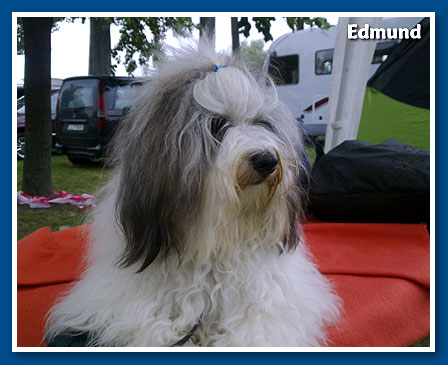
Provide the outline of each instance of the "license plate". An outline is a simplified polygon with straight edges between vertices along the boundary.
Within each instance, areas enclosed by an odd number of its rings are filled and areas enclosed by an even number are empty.
[[[84,125],[82,124],[68,124],[67,126],[67,130],[70,131],[83,131],[84,129]]]

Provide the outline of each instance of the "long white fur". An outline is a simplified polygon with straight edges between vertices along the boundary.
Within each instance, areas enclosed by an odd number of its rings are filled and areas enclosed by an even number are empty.
[[[295,181],[294,147],[301,142],[294,128],[294,119],[278,101],[274,87],[260,88],[256,80],[236,68],[230,67],[208,74],[195,85],[193,96],[199,107],[214,114],[227,115],[233,124],[224,138],[205,182],[199,219],[186,228],[186,241],[181,263],[176,255],[156,259],[148,268],[137,274],[138,264],[123,268],[116,265],[123,251],[124,239],[115,213],[120,167],[105,188],[105,199],[95,208],[89,239],[89,252],[83,277],[54,307],[49,314],[48,340],[67,329],[92,334],[91,345],[108,346],[170,346],[185,336],[201,318],[201,323],[187,346],[320,346],[326,344],[326,327],[339,319],[340,301],[327,280],[319,273],[303,241],[292,253],[284,250],[281,241],[289,224],[285,197]],[[240,191],[234,181],[242,157],[265,149],[278,152],[283,168],[283,176],[272,197],[267,202],[268,188],[265,183],[248,187]],[[159,65],[158,76],[147,85],[140,102],[157,92],[158,84],[174,73],[181,74],[208,64],[224,62],[219,55],[205,50],[198,52],[185,52],[180,59]],[[270,118],[279,125],[279,136],[250,122],[259,117]],[[151,113],[151,102],[140,108],[140,120]],[[136,122],[131,127],[131,134],[141,133],[145,124]],[[184,170],[193,173],[194,164]],[[211,158],[206,155],[192,158]],[[173,142],[167,139],[167,148]]]

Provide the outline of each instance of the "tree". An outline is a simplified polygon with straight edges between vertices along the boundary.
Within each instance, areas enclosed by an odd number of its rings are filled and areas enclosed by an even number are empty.
[[[89,75],[111,75],[111,43],[110,30],[111,18],[102,18],[90,17],[90,32],[89,55]]]
[[[328,29],[330,25],[325,18],[318,17],[314,18],[304,17],[284,17],[288,25],[293,31],[300,30],[304,28],[304,24],[311,26],[317,26],[324,29]],[[271,22],[276,20],[276,17],[253,17],[252,20],[254,23],[256,28],[259,32],[263,34],[265,43],[274,39],[273,38],[270,32]],[[248,17],[242,17],[238,22],[238,32],[234,31],[233,25],[232,28],[232,43],[235,44],[237,43],[236,39],[241,32],[246,38],[249,37],[250,31],[252,27]],[[233,48],[233,52],[236,52],[235,48]]]
[[[23,167],[23,181],[22,190],[29,195],[53,196],[51,172],[51,120],[50,101],[51,79],[51,31],[53,24],[53,18],[39,17],[41,18],[23,18],[23,42],[25,57],[25,107],[26,111],[25,150],[25,155]]]
[[[289,26],[293,31],[297,30],[301,30],[304,29],[304,24],[306,24],[310,26],[310,27],[315,26],[320,27],[318,28],[326,29],[330,28],[330,24],[328,22],[326,18],[318,17],[314,18],[304,17],[286,17],[284,18]]]
[[[105,17],[101,18],[92,18],[94,23],[93,30],[95,32],[101,31],[105,35],[101,39],[108,46],[101,46],[107,54],[107,47],[111,47],[108,40],[110,36],[110,26],[113,24],[119,27],[120,34],[120,38],[117,44],[111,51],[111,59],[116,61],[119,64],[125,65],[127,73],[131,76],[138,65],[145,65],[152,57],[157,58],[158,54],[163,48],[163,42],[169,29],[176,35],[185,36],[190,34],[192,30],[200,28],[200,26],[194,23],[190,17],[121,17],[110,18]],[[17,33],[18,54],[23,54],[23,33],[22,18],[18,18]],[[72,22],[79,18],[84,23],[86,18],[68,17],[70,18],[54,18],[53,31],[57,30],[59,22],[63,21]],[[116,65],[111,64],[111,74],[115,72]],[[99,38],[94,36],[93,42],[97,43]],[[101,52],[96,52],[92,50],[91,54],[98,53],[103,56]],[[97,61],[89,60],[89,64]],[[135,59],[137,55],[137,62]]]
[[[131,18],[113,18],[113,23],[120,27],[120,38],[117,44],[112,50],[112,57],[119,63],[124,64],[129,75],[132,75],[138,65],[146,65],[151,58],[157,59],[158,53],[162,50],[165,37],[168,30],[172,30],[174,34],[182,36],[188,35],[194,28],[198,28],[189,17],[160,17],[138,18],[133,17]],[[124,52],[124,59],[120,57],[120,52]],[[138,64],[134,58],[137,54],[138,60]],[[150,39],[145,35],[150,35]]]
[[[89,66],[89,74],[95,75],[102,74],[114,74],[117,65],[111,65],[111,58],[115,60],[118,64],[123,64],[128,74],[131,76],[138,66],[146,65],[151,58],[157,58],[163,47],[163,42],[169,29],[177,35],[185,36],[193,29],[197,27],[189,17],[134,17],[96,18],[92,17],[90,20],[90,43]],[[120,35],[120,39],[115,47],[111,50],[110,33],[110,26],[113,24],[119,27]],[[134,59],[137,54],[138,62]],[[124,57],[120,56],[124,51]]]
[[[236,17],[231,17],[231,23],[232,43],[232,54],[237,55],[240,49],[239,32],[238,18]]]
[[[214,46],[215,48],[215,18],[213,17],[201,17],[200,20],[200,37],[202,40],[204,36],[211,40],[213,48]]]
[[[261,71],[266,57],[267,53],[264,49],[265,43],[263,40],[259,39],[260,40],[255,40],[248,44],[245,42],[241,45],[239,53],[242,60],[247,64],[251,65],[254,71]]]

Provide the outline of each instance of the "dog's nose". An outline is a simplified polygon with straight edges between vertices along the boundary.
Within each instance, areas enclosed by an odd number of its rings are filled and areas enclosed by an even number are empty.
[[[250,157],[250,161],[253,167],[258,173],[262,178],[266,178],[269,175],[274,172],[278,163],[278,158],[272,153],[268,151],[263,151],[263,152],[255,154]]]

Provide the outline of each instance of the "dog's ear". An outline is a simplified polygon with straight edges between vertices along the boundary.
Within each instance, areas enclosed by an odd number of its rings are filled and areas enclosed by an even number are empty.
[[[284,249],[288,251],[292,251],[296,248],[300,241],[301,231],[300,224],[299,224],[302,217],[301,212],[302,208],[301,203],[301,196],[299,188],[295,188],[290,190],[287,196],[287,206],[289,225],[283,240]]]
[[[125,239],[125,247],[119,264],[122,268],[136,264],[140,265],[139,272],[146,268],[159,257],[163,258],[174,252],[182,253],[185,240],[185,233],[197,216],[200,209],[202,184],[205,167],[201,165],[201,155],[198,131],[186,129],[183,123],[191,113],[186,106],[182,107],[182,84],[175,89],[160,92],[159,96],[151,99],[152,103],[149,113],[146,106],[138,106],[127,121],[129,125],[120,131],[120,140],[117,144],[117,155],[120,178],[117,195],[116,218],[122,229]],[[135,128],[135,125],[143,125],[144,122],[144,128]]]
[[[121,226],[125,239],[125,246],[121,259],[119,263],[121,267],[127,267],[137,263],[141,265],[138,272],[142,271],[147,267],[161,254],[166,256],[170,251],[177,248],[177,239],[175,231],[175,221],[171,216],[166,197],[170,194],[165,191],[159,191],[157,195],[154,191],[148,195],[139,185],[139,178],[131,175],[124,183],[119,191],[120,196],[117,208],[117,218]],[[145,186],[150,189],[155,187],[154,185],[150,182]]]

